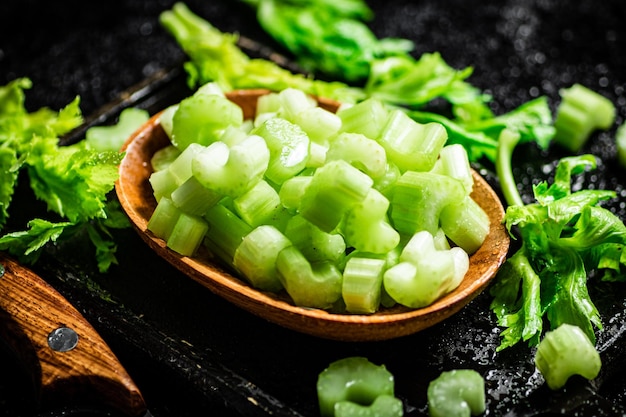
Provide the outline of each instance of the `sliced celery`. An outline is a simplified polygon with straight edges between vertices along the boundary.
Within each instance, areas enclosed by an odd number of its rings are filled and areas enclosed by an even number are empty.
[[[386,263],[385,259],[375,258],[369,258],[361,256],[350,257],[347,262],[343,273],[342,296],[348,312],[360,314],[368,314],[375,313],[378,309],[380,304],[381,296],[383,275],[386,267]]]
[[[261,114],[274,113],[278,112],[281,106],[281,102],[278,93],[272,92],[258,97],[257,101],[256,111],[255,118]]]
[[[175,206],[171,199],[165,197],[160,199],[148,222],[147,227],[154,235],[166,241],[167,241],[181,213],[181,210]]]
[[[178,185],[180,185],[192,176],[192,161],[196,154],[197,154],[206,148],[199,144],[190,144],[187,148],[180,153],[178,157],[171,162],[167,168],[177,180]]]
[[[461,181],[454,178],[429,172],[421,172],[407,171],[399,178],[395,184],[391,201],[391,222],[400,233],[411,235],[419,231],[425,230],[434,235],[438,231],[440,213],[446,205],[463,201],[466,195],[466,191]]]
[[[389,395],[379,395],[370,405],[363,405],[349,401],[343,401],[336,403],[334,410],[334,417],[402,417],[404,414],[403,402],[399,398]]]
[[[616,139],[617,155],[619,164],[624,168],[626,168],[626,122],[617,128],[615,137]]]
[[[276,265],[280,280],[289,295],[297,306],[313,308],[330,309],[341,297],[342,273],[332,262],[310,263],[302,253],[294,246],[288,246],[280,252],[277,258]]]
[[[174,204],[181,209],[185,213],[197,216],[201,216],[205,214],[207,210],[219,202],[223,196],[205,187],[194,177],[190,177],[189,179],[172,191],[170,197]]]
[[[149,120],[149,113],[145,110],[134,107],[124,108],[120,114],[117,123],[109,126],[93,126],[86,131],[85,142],[90,148],[99,151],[119,151],[122,146],[133,133]]]
[[[163,169],[165,170],[157,171],[152,173],[149,178],[149,182],[152,188],[154,196],[157,202],[161,200],[162,197],[170,197],[172,192],[176,189],[179,185],[177,178],[173,175],[171,171],[167,169]]]
[[[299,207],[305,191],[312,179],[312,176],[301,175],[289,179],[282,183],[279,192],[280,201],[284,207],[295,212]]]
[[[471,414],[475,416],[483,413],[486,410],[484,378],[477,372],[470,369],[458,369],[441,373],[439,377],[430,382],[427,392],[429,415],[433,417],[469,417]]]
[[[246,192],[255,184],[261,180],[267,168],[270,154],[265,142],[260,136],[250,135],[242,142],[230,148],[224,142],[216,141],[193,156],[191,165],[192,173],[202,185],[218,193],[234,198]]]
[[[164,109],[159,117],[159,122],[162,128],[171,141],[172,135],[173,121],[173,117],[175,113],[178,108],[178,104],[174,104]]]
[[[282,208],[278,192],[264,180],[260,180],[247,191],[234,199],[233,202],[234,207],[239,217],[252,227],[256,227],[271,221]]]
[[[309,145],[310,141],[308,135],[297,125],[285,119],[276,117],[269,119],[264,123],[253,130],[252,133],[261,136],[265,141],[270,153],[269,165],[265,173],[266,177],[275,183],[279,184],[301,172],[306,166],[309,155]]]
[[[337,114],[342,119],[342,124],[341,131],[356,133],[360,133],[371,139],[377,139],[387,121],[389,115],[389,111],[382,102],[376,99],[370,98],[352,106],[340,108]]]
[[[279,253],[285,248],[291,245],[291,241],[273,226],[263,225],[254,229],[244,237],[241,243],[235,251],[233,259],[233,264],[254,287],[266,291],[276,292],[284,288],[278,277],[278,273],[276,269],[276,261]]]
[[[440,153],[439,158],[435,164],[435,166],[431,172],[449,176],[458,179],[463,183],[468,194],[472,192],[474,183],[467,151],[461,144],[452,144],[443,147]]]
[[[387,163],[385,149],[376,141],[358,133],[344,133],[340,134],[331,141],[326,156],[326,160],[329,161],[342,159],[348,162],[374,179],[382,177],[386,173]]]
[[[390,198],[393,190],[394,185],[401,175],[400,169],[394,164],[388,161],[385,168],[385,173],[381,176],[374,179],[373,187],[379,191],[388,198]]]
[[[303,111],[312,108],[316,105],[313,99],[303,91],[295,88],[286,88],[278,93],[278,97],[280,105],[280,111],[281,117],[283,117],[291,122],[295,123],[296,116]]]
[[[300,213],[308,220],[326,232],[332,232],[339,224],[346,212],[366,197],[373,183],[372,179],[348,163],[342,160],[330,161],[315,172],[311,181],[304,192],[300,206]]]
[[[318,143],[323,144],[336,134],[341,129],[342,121],[340,117],[333,113],[321,107],[317,106],[306,109],[295,115],[293,122],[299,125],[307,134],[312,141]]]
[[[208,228],[207,222],[199,216],[195,216],[182,212],[178,218],[167,240],[167,246],[171,249],[184,256],[190,256],[194,255],[196,251],[202,243]]]
[[[458,203],[452,203],[444,207],[440,214],[440,221],[441,227],[448,238],[457,245],[465,250],[468,254],[472,254],[480,248],[490,230],[490,221],[489,216],[471,197],[467,196]]]
[[[338,264],[345,255],[346,248],[346,244],[342,236],[338,234],[331,234],[323,231],[300,215],[296,214],[288,220],[284,232],[285,234],[310,262],[314,262],[329,261]]]
[[[389,118],[377,140],[384,147],[388,159],[397,165],[401,170],[428,171],[432,169],[441,151],[447,140],[447,133],[443,125],[436,123],[421,124],[412,119],[402,110],[396,109],[391,111]]]
[[[153,155],[151,159],[151,166],[154,171],[160,171],[165,169],[180,155],[181,151],[173,145],[169,145],[156,151]]]
[[[210,251],[227,264],[232,266],[235,253],[246,235],[252,231],[252,228],[231,211],[222,204],[217,204],[208,210],[204,217],[210,227],[205,240],[205,244]]]

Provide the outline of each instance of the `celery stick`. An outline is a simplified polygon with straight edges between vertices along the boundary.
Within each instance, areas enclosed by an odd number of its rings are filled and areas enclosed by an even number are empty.
[[[273,187],[269,185],[266,181],[260,180],[246,192],[233,200],[234,207],[239,217],[252,227],[256,227],[269,222],[282,208],[281,202],[278,194]]]
[[[170,197],[172,192],[179,186],[177,179],[171,171],[167,169],[163,169],[165,170],[157,171],[152,173],[149,178],[149,182],[152,188],[154,196],[157,202],[161,200],[162,197]]]
[[[278,97],[280,105],[280,111],[281,117],[283,117],[290,122],[295,123],[296,117],[300,112],[314,107],[316,104],[304,91],[294,88],[286,88],[278,93]]]
[[[490,219],[483,209],[471,198],[471,197],[467,196],[458,203],[452,203],[444,207],[440,214],[440,220],[441,226],[447,237],[469,254],[472,254],[479,249],[489,232],[490,228]]]
[[[617,128],[615,137],[616,139],[617,155],[619,164],[624,168],[626,168],[626,122]]]
[[[167,240],[167,246],[171,249],[184,256],[193,256],[201,244],[208,229],[208,225],[206,221],[199,216],[195,216],[182,212],[178,218]]]
[[[233,264],[254,287],[262,290],[276,292],[284,288],[278,277],[278,273],[276,269],[276,261],[279,253],[285,248],[292,245],[290,240],[274,227],[267,225],[262,225],[254,229],[244,237],[241,243],[235,251],[233,259]]]
[[[309,149],[309,157],[306,163],[306,168],[318,168],[324,165],[327,159],[328,146],[311,141]]]
[[[125,108],[120,114],[118,122],[116,124],[108,126],[93,126],[86,131],[85,142],[90,148],[99,151],[119,151],[128,138],[150,118],[149,113],[145,110],[133,107]]]
[[[336,134],[341,129],[342,121],[338,115],[318,106],[306,109],[295,115],[293,122],[299,125],[307,134],[312,141],[318,143],[323,144]]]
[[[387,253],[396,247],[400,241],[400,237],[398,233],[389,223],[387,217],[387,210],[389,206],[389,200],[376,190],[371,188],[364,200],[354,205],[346,214],[341,227],[341,232],[344,236],[348,245],[362,251],[376,253]]]
[[[391,222],[400,233],[410,235],[419,231],[426,230],[433,235],[438,231],[440,213],[446,205],[461,201],[466,197],[466,192],[462,182],[454,178],[429,172],[422,172],[406,171],[395,184],[391,201]]]
[[[268,167],[265,176],[276,184],[280,184],[289,178],[293,177],[305,168],[309,155],[309,145],[310,141],[306,133],[297,125],[282,118],[271,118],[260,126],[254,129],[252,133],[258,135],[264,139],[270,152],[270,158]]]
[[[338,234],[331,234],[323,231],[300,215],[296,214],[288,220],[285,228],[284,233],[310,262],[316,262],[327,261],[338,264],[345,255],[346,248],[346,244],[342,236]]]
[[[147,229],[151,231],[156,236],[166,241],[167,241],[181,213],[181,210],[175,206],[171,199],[164,197],[159,200],[159,201],[147,224]]]
[[[231,211],[222,204],[217,204],[208,210],[204,217],[210,227],[204,243],[206,247],[228,265],[233,266],[234,254],[247,234],[251,232],[252,228]]]
[[[219,202],[223,196],[205,187],[194,177],[190,177],[189,179],[172,191],[170,197],[174,204],[184,212],[191,215],[197,216],[201,216],[205,214],[207,210]]]
[[[452,144],[443,147],[440,153],[439,158],[431,172],[437,173],[458,179],[462,182],[468,194],[472,192],[474,183],[467,151],[461,144]]]
[[[393,187],[396,181],[400,178],[401,174],[400,169],[394,164],[387,161],[385,168],[385,173],[381,176],[374,179],[373,187],[384,195],[388,198],[390,198],[392,193]]]
[[[332,232],[339,224],[346,212],[366,197],[373,183],[372,179],[343,160],[330,161],[315,172],[311,181],[304,192],[300,206],[300,213],[308,220],[326,232]]]
[[[389,111],[382,102],[376,99],[370,98],[352,106],[341,107],[336,114],[341,118],[342,124],[341,131],[345,132],[360,133],[371,139],[377,139],[387,121],[389,115]]]
[[[483,413],[486,410],[484,378],[477,372],[469,369],[458,369],[440,373],[439,377],[430,382],[427,392],[429,415],[433,417],[469,417],[471,414],[475,416]]]
[[[261,96],[257,100],[257,102],[255,118],[260,115],[266,113],[276,113],[280,110],[281,102],[277,92],[271,92],[267,94]]]
[[[297,306],[313,308],[330,309],[341,297],[342,274],[333,263],[328,262],[310,263],[302,253],[294,246],[288,246],[279,253],[276,262],[276,266],[280,280],[289,295]]]
[[[385,174],[387,166],[387,160],[385,150],[378,142],[363,135],[358,133],[344,133],[340,134],[331,141],[326,156],[327,161],[342,159],[348,162],[374,179],[381,177]]]
[[[266,171],[270,157],[270,153],[265,142],[260,136],[250,135],[242,142],[230,148],[225,143],[218,141],[211,144],[193,157],[191,165],[192,172],[198,181],[206,187],[218,193],[235,198],[249,190],[252,186],[262,179],[263,175]]]
[[[170,163],[167,169],[174,175],[179,185],[184,182],[192,176],[192,161],[195,155],[199,153],[205,149],[205,147],[199,144],[191,144],[181,152],[179,156]]]
[[[341,401],[336,403],[334,411],[335,412],[334,417],[402,417],[404,414],[404,409],[402,401],[400,399],[390,395],[379,395],[370,405],[364,405],[350,401]]]
[[[346,264],[343,273],[342,296],[346,306],[346,310],[351,313],[362,314],[368,314],[375,313],[379,308],[381,296],[383,275],[386,267],[386,263],[385,259],[370,258],[357,256],[349,259]]]
[[[291,178],[282,183],[279,192],[279,197],[282,205],[287,209],[295,212],[299,207],[305,191],[313,177],[304,175],[300,175]]]
[[[174,145],[169,145],[156,151],[151,158],[151,166],[154,171],[160,171],[168,168],[171,163],[179,156],[181,152]]]
[[[172,137],[173,117],[178,108],[178,103],[168,107],[162,111],[159,117],[159,122],[162,128],[170,140],[171,142]]]
[[[443,125],[436,123],[421,124],[413,120],[402,110],[396,109],[391,111],[389,118],[377,140],[384,147],[388,159],[397,165],[401,170],[428,171],[432,169],[441,151],[447,140],[447,133]]]

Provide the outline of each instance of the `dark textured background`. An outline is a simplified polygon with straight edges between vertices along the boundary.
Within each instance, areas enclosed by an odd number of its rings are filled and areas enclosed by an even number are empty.
[[[624,367],[626,317],[624,285],[596,284],[590,290],[604,320],[605,331],[599,334],[598,345],[605,365],[599,378],[591,384],[575,378],[563,391],[551,392],[543,385],[532,364],[532,351],[523,345],[495,354],[499,336],[494,318],[488,311],[490,296],[485,292],[453,318],[421,333],[398,340],[373,343],[342,343],[317,339],[279,328],[226,303],[178,272],[151,253],[132,230],[119,232],[120,264],[107,274],[97,274],[80,242],[48,253],[35,269],[69,299],[99,331],[125,365],[142,390],[154,416],[192,416],[199,407],[207,415],[240,415],[317,416],[315,384],[318,373],[333,360],[350,355],[362,355],[377,363],[385,363],[396,377],[397,395],[405,402],[405,416],[426,416],[426,385],[444,369],[475,368],[486,378],[488,415],[625,415],[626,386]],[[578,81],[609,97],[618,107],[617,125],[626,117],[626,29],[626,3],[620,0],[598,2],[541,0],[487,2],[464,1],[369,1],[377,17],[371,24],[377,35],[414,39],[417,53],[439,51],[453,67],[474,66],[473,83],[494,96],[494,110],[501,113],[544,93],[556,107],[559,89]],[[59,109],[79,94],[84,115],[95,115],[123,91],[160,71],[178,67],[184,56],[172,38],[158,24],[158,14],[172,5],[173,1],[110,1],[106,2],[7,0],[0,3],[0,86],[17,77],[30,77],[35,85],[27,94],[27,105],[32,111],[43,106]],[[585,150],[600,156],[598,170],[581,178],[581,185],[617,190],[620,197],[608,206],[625,219],[624,170],[616,165],[613,129],[595,135]],[[223,31],[236,31],[273,48],[279,49],[258,27],[253,12],[234,0],[188,2],[189,7]],[[36,409],[31,387],[7,350],[0,361],[0,409],[4,415],[26,415]],[[554,161],[564,153],[556,147],[544,153],[529,145],[517,150],[515,172],[528,201],[531,183],[547,178]],[[42,209],[35,203],[13,208],[12,221],[17,224]],[[176,95],[168,91],[161,100],[144,105],[153,111]],[[172,82],[179,94],[184,88],[180,77]],[[481,167],[494,186],[489,167]]]

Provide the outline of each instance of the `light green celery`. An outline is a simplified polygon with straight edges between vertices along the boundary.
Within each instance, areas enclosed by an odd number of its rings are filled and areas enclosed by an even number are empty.
[[[120,114],[118,122],[110,126],[95,126],[88,129],[85,138],[86,144],[91,148],[98,151],[119,151],[128,138],[140,127],[147,122],[150,116],[146,110],[132,107],[124,109]]]
[[[233,199],[233,205],[239,217],[252,227],[256,227],[270,222],[273,217],[277,216],[278,212],[283,209],[278,193],[275,189],[264,180],[260,180],[246,192]]]
[[[208,228],[207,222],[200,217],[181,212],[171,233],[167,240],[167,247],[184,256],[193,256],[202,243]]]
[[[211,144],[193,157],[191,165],[193,176],[206,187],[218,193],[234,198],[246,192],[262,178],[267,169],[270,158],[270,152],[263,138],[255,135],[250,135],[242,142],[230,148],[225,143],[218,141]]]
[[[474,182],[467,151],[461,144],[452,144],[443,147],[439,154],[439,158],[431,172],[437,173],[458,179],[462,181],[468,194],[472,192]]]
[[[513,173],[511,164],[514,151],[521,138],[519,132],[513,131],[505,128],[500,134],[497,146],[497,156],[495,166],[497,175],[501,185],[501,190],[506,202],[510,206],[523,206],[524,204],[518,189]]]
[[[395,301],[410,308],[421,308],[429,305],[459,285],[469,266],[469,261],[464,262],[462,258],[468,256],[462,249],[455,247],[448,250],[436,250],[433,237],[429,232],[423,231],[415,234],[401,252],[399,263],[391,267],[384,273],[383,282],[386,291]]]
[[[179,156],[181,152],[174,145],[168,145],[156,151],[153,155],[150,160],[153,171],[161,171],[168,168],[171,163]]]
[[[372,179],[345,161],[339,160],[327,162],[323,167],[316,170],[311,181],[305,190],[300,206],[300,213],[308,220],[326,232],[331,232],[338,226],[346,212],[366,197],[373,183]]]
[[[338,234],[331,234],[321,230],[300,215],[296,214],[288,220],[285,228],[284,233],[290,240],[310,262],[317,262],[326,261],[339,264],[345,255],[346,248],[346,244],[342,236]]]
[[[278,97],[280,105],[280,110],[279,112],[280,116],[293,123],[296,123],[296,116],[303,111],[315,107],[315,101],[302,90],[290,87],[282,90],[278,93]]]
[[[172,192],[179,186],[177,179],[171,171],[167,169],[163,169],[152,173],[149,178],[149,183],[150,183],[156,202],[160,201],[162,197],[170,197]]]
[[[389,206],[389,200],[375,189],[371,188],[365,198],[360,202],[355,204],[345,215],[341,228],[341,232],[345,238],[347,245],[364,252],[381,253],[387,253],[396,247],[400,241],[400,235],[389,223],[387,216],[387,210]]]
[[[395,383],[393,375],[388,371],[384,365],[377,365],[362,357],[347,357],[333,362],[319,374],[316,386],[321,417],[331,417],[335,416],[336,405],[341,402],[350,402],[365,405],[373,404],[379,398],[383,396],[394,397]]]
[[[310,140],[305,132],[297,125],[282,118],[277,117],[269,119],[252,131],[253,134],[258,135],[264,139],[270,152],[269,164],[265,176],[274,183],[279,184],[296,175],[305,168],[309,155],[309,146]]]
[[[278,277],[278,273],[276,269],[276,261],[279,253],[285,248],[291,245],[291,241],[273,226],[263,225],[255,228],[243,238],[242,242],[235,251],[233,259],[233,264],[254,287],[266,291],[276,292],[284,288]]]
[[[270,93],[262,95],[257,99],[257,102],[255,118],[261,114],[270,113],[275,113],[279,111],[281,104],[278,93],[274,92],[270,92]]]
[[[192,161],[195,155],[199,153],[205,149],[205,147],[199,144],[192,144],[179,154],[179,156],[170,163],[167,169],[174,175],[178,184],[180,185],[192,176]]]
[[[306,164],[306,168],[312,168],[314,169],[323,166],[327,159],[326,156],[327,156],[328,146],[320,144],[316,142],[311,141],[309,149],[309,157]]]
[[[557,390],[563,387],[571,376],[578,375],[590,380],[598,376],[602,365],[600,356],[593,344],[581,329],[577,326],[564,323],[555,329],[546,333],[543,340],[539,343],[535,356],[535,364],[543,376],[549,388],[553,390]]]
[[[178,108],[178,103],[169,106],[162,111],[159,117],[159,122],[163,130],[171,141],[172,137],[173,117]]]
[[[344,401],[338,402],[335,406],[335,417],[402,417],[404,414],[403,402],[398,398],[388,395],[380,395],[369,405],[363,405],[349,401]]]
[[[376,141],[358,133],[348,133],[344,132],[336,136],[330,143],[326,156],[326,161],[342,159],[364,172],[374,179],[382,177],[386,173],[387,163],[385,149]]]
[[[428,171],[432,169],[441,151],[447,140],[447,133],[443,125],[436,123],[421,124],[413,120],[403,111],[399,109],[391,110],[390,115],[377,140],[385,149],[388,160],[397,165],[401,170]]]
[[[393,225],[402,234],[411,235],[419,231],[425,230],[434,235],[438,231],[440,213],[447,204],[456,203],[463,200],[467,194],[462,182],[454,178],[429,172],[421,172],[407,171],[397,180],[393,188],[390,217]]]
[[[615,136],[616,142],[617,152],[617,156],[619,164],[624,168],[626,168],[626,122],[617,128]]]
[[[607,130],[612,124],[615,118],[616,109],[613,103],[605,97],[594,91],[580,84],[575,84],[570,87],[560,90],[561,102],[558,107],[554,123],[555,129],[554,141],[572,152],[578,152],[589,138],[594,130],[599,129]]]
[[[195,94],[182,100],[173,116],[172,125],[172,141],[179,149],[183,150],[192,143],[198,143],[207,146],[219,139],[221,133],[227,126],[240,126],[243,122],[243,113],[240,107],[223,96],[216,94],[204,94],[196,92]]]
[[[189,179],[172,191],[170,197],[174,204],[184,212],[191,215],[197,216],[201,216],[205,214],[207,210],[219,202],[222,197],[222,195],[205,187],[194,177],[190,177]]]
[[[372,139],[377,139],[388,119],[389,115],[389,111],[381,101],[371,98],[354,105],[343,106],[338,110],[337,114],[340,118],[342,122],[341,131],[353,133],[360,133]]]
[[[165,197],[160,199],[147,224],[147,229],[152,232],[156,236],[166,241],[167,241],[181,213],[181,210],[175,206],[171,199]]]
[[[490,230],[490,219],[484,210],[471,198],[471,197],[467,196],[458,203],[452,203],[444,207],[440,214],[440,224],[447,237],[469,254],[472,254],[478,250],[484,241]]]
[[[368,314],[375,313],[379,308],[381,296],[383,275],[386,268],[386,263],[385,259],[359,256],[355,256],[349,258],[343,271],[342,296],[348,312],[359,314]]]
[[[393,191],[393,187],[396,182],[400,177],[402,173],[401,173],[399,168],[394,164],[388,161],[385,168],[385,173],[380,177],[374,179],[373,187],[379,191],[388,198],[390,198]]]
[[[294,212],[298,210],[305,191],[314,176],[300,175],[291,178],[282,183],[279,190],[279,197],[282,205],[287,209]]]
[[[486,408],[485,399],[485,389],[483,377],[476,371],[468,369],[456,369],[454,370],[442,372],[440,376],[430,382],[427,392],[429,415],[433,417],[468,417],[472,415],[476,416],[485,412]]]
[[[230,148],[243,142],[248,138],[249,134],[242,126],[234,127],[236,126],[229,126],[224,129],[219,137],[219,141],[224,143]]]
[[[342,273],[332,262],[311,263],[306,258],[295,246],[288,246],[280,252],[276,260],[276,268],[278,272],[280,281],[296,306],[325,309],[330,309],[341,297]]]
[[[305,109],[294,116],[293,122],[299,125],[307,134],[312,141],[317,143],[324,144],[340,130],[342,125],[342,120],[337,114],[318,106]]]
[[[209,229],[204,243],[207,248],[220,259],[227,264],[233,266],[234,254],[247,234],[254,230],[236,215],[222,204],[217,204],[207,211],[204,218],[208,223]]]

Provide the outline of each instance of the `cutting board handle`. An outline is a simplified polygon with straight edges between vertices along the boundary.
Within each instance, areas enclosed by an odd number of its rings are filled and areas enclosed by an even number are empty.
[[[35,273],[19,264],[8,256],[0,252],[0,335],[15,352],[31,374],[40,404],[47,407],[70,404],[99,403],[130,416],[145,415],[146,407],[142,394],[111,349],[84,317],[62,295]]]

